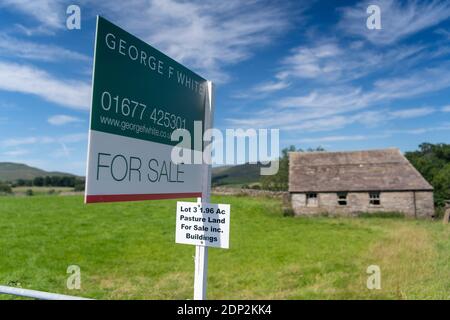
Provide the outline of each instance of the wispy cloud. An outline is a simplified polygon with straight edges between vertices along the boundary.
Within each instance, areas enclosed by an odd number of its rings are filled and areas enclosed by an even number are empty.
[[[314,138],[306,138],[300,139],[297,141],[304,143],[315,143],[332,142],[353,141],[363,141],[371,139],[377,139],[386,137],[386,135],[372,135],[374,136],[368,135],[342,135],[338,136],[329,136]]]
[[[67,146],[65,143],[60,143],[60,148],[55,150],[52,154],[52,156],[58,158],[62,157],[70,159],[71,151],[72,153],[73,149],[68,147]]]
[[[393,111],[389,112],[388,116],[397,119],[403,119],[414,118],[428,115],[433,113],[437,110],[436,109],[431,107],[425,107],[421,108],[411,108],[403,110]]]
[[[4,90],[9,91],[35,95],[44,99],[62,106],[74,109],[88,110],[90,97],[90,85],[86,82],[71,80],[59,79],[42,70],[32,66],[0,61],[0,90]]]
[[[346,33],[362,37],[376,45],[388,45],[421,31],[437,25],[450,17],[450,3],[447,1],[433,0],[435,1],[406,1],[384,0],[373,1],[367,0],[350,7],[341,8],[342,18],[339,24],[339,28]],[[378,4],[381,10],[381,18],[382,30],[369,30],[366,26],[366,20],[368,16],[366,12],[367,7],[372,4]]]
[[[91,59],[87,56],[58,46],[41,44],[27,40],[23,40],[0,33],[0,56],[11,57],[50,62],[64,62],[68,60],[76,60],[85,62]]]
[[[410,71],[412,67],[425,60],[429,61],[435,58],[450,54],[450,49],[447,53],[443,50],[433,50],[425,45],[404,45],[382,50],[369,48],[359,41],[354,41],[345,45],[334,39],[315,39],[309,43],[291,49],[288,55],[281,59],[279,69],[274,75],[273,80],[263,82],[247,90],[236,94],[234,98],[255,99],[265,98],[270,93],[288,88],[295,88],[297,83],[308,81],[318,87],[332,84],[333,87],[347,85],[355,80],[385,71],[390,71],[395,68],[398,72],[405,71]],[[257,95],[263,92],[267,95]]]
[[[359,42],[350,43],[350,47],[346,45],[339,44],[336,40],[325,40],[327,39],[314,42],[308,45],[303,45],[292,49],[290,54],[282,60],[282,70],[275,76],[280,79],[296,78],[313,80],[321,82],[333,82],[335,81],[346,82],[360,78],[374,72],[379,72],[394,65],[399,62],[414,58],[426,48],[424,45],[416,45],[400,46],[395,48],[382,50],[369,49]]]
[[[259,84],[254,87],[250,90],[254,93],[269,93],[287,88],[290,85],[289,82],[282,80],[278,81],[273,81],[262,83]]]
[[[230,78],[223,68],[247,59],[253,54],[255,48],[270,44],[272,40],[289,26],[289,15],[293,10],[292,6],[278,2],[253,0],[249,1],[230,0],[226,1],[205,0],[201,1],[188,1],[161,0],[141,1],[134,0],[125,2],[121,1],[110,1],[99,6],[123,26],[135,33],[181,62],[186,64],[212,80],[216,81],[225,81]],[[297,13],[301,10],[297,2]]]
[[[442,107],[441,111],[444,112],[450,112],[450,105]]]
[[[22,156],[28,154],[29,154],[29,150],[23,149],[14,149],[16,150],[11,150],[3,152],[1,155],[7,157],[15,157]]]
[[[71,116],[65,115],[56,115],[48,118],[47,122],[53,125],[58,126],[59,126],[71,123],[76,123],[84,121],[79,118]]]
[[[439,29],[435,31],[435,33],[440,35],[444,37],[445,39],[450,40],[450,31],[447,30],[442,28],[439,28]]]
[[[47,144],[56,143],[61,144],[74,143],[81,142],[87,140],[87,134],[83,133],[79,133],[75,134],[64,135],[59,137],[41,136],[20,137],[16,138],[10,138],[0,141],[0,146],[8,148],[22,146],[26,145]]]
[[[0,8],[6,8],[21,12],[23,14],[31,18],[35,21],[39,23],[39,28],[49,31],[65,28],[64,17],[65,9],[64,4],[68,1],[58,0],[41,0],[37,1],[21,0],[2,0],[0,3]]]
[[[322,89],[314,90],[307,94],[282,98],[271,105],[247,117],[229,118],[229,123],[235,126],[252,127],[276,127],[285,130],[326,131],[339,129],[351,124],[359,123],[368,126],[376,125],[386,121],[419,117],[434,113],[436,109],[431,107],[407,108],[399,110],[370,110],[370,108],[395,101],[402,98],[410,98],[450,87],[450,77],[445,66],[441,68],[415,70],[408,78],[398,77],[387,78],[375,82],[372,88],[365,91],[361,88],[345,86],[338,88],[332,88],[326,87]]]
[[[388,130],[387,132],[391,134],[409,134],[416,135],[440,131],[445,131],[450,130],[450,123],[444,123],[432,127],[412,128],[404,129]]]

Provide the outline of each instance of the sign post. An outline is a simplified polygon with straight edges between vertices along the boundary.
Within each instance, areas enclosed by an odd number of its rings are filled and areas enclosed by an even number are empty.
[[[205,300],[206,298],[207,281],[208,261],[208,246],[202,246],[196,245],[195,263],[194,286],[194,300]],[[208,90],[208,103],[205,109],[205,130],[212,128],[214,116],[214,86],[209,80],[207,84]],[[210,203],[211,181],[211,165],[205,163],[204,174],[202,184],[202,198],[198,199],[201,202],[206,203]],[[204,155],[209,161],[206,163],[211,163],[211,154],[206,154]]]
[[[206,146],[203,137],[196,137],[198,121],[203,124],[201,132],[212,128],[214,109],[214,83],[203,78],[148,44],[101,17],[97,19],[91,106],[86,180],[85,203],[164,199],[187,198],[197,198],[198,206],[209,204],[211,185],[211,148],[204,154]],[[203,245],[201,241],[196,245],[195,266],[194,300],[206,299],[208,255],[208,244]],[[172,161],[172,147],[179,145],[179,141],[172,141],[172,133],[178,129],[185,129],[190,133],[191,141],[183,141],[183,151],[188,150],[194,159],[202,159],[202,163],[188,163]],[[216,232],[221,228],[216,226],[211,228]]]

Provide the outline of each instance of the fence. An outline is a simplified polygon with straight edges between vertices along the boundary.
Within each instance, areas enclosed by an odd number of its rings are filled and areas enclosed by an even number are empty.
[[[0,294],[12,295],[31,298],[42,300],[92,300],[90,299],[74,296],[65,295],[33,290],[18,288],[6,286],[0,286]]]

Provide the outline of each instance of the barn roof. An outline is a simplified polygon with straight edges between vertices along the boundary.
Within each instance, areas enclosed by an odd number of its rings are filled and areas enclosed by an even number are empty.
[[[289,192],[328,192],[351,191],[382,191],[433,190],[433,188],[400,152],[400,150],[392,148],[392,149],[346,152],[289,152]]]

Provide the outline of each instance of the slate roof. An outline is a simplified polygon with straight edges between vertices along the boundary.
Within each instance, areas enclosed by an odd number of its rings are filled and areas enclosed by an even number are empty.
[[[399,149],[392,148],[390,149],[344,152],[289,152],[289,192],[316,192],[373,191],[433,191],[432,187],[401,153]]]

